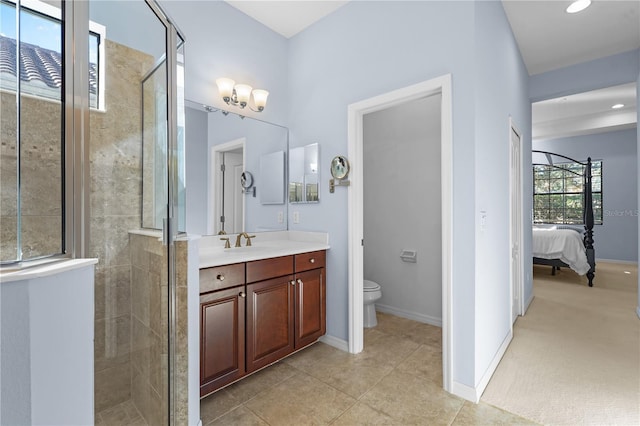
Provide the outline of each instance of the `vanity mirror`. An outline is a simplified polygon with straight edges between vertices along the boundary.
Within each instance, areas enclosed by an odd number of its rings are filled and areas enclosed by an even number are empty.
[[[289,150],[289,203],[319,203],[319,178],[318,174],[319,166],[319,147],[318,142],[301,147],[293,148]]]
[[[206,178],[206,182],[196,185],[189,184],[189,197],[196,199],[207,199],[206,226],[200,233],[205,234],[256,232],[287,230],[287,208],[285,187],[286,167],[285,154],[288,150],[288,129],[278,125],[191,102],[187,102],[187,107],[206,112],[207,158],[201,158],[205,151],[199,147],[198,164],[189,161],[186,168],[199,167],[206,168],[197,174]],[[272,159],[270,173],[263,172],[264,159]],[[187,122],[187,137],[191,131]],[[281,190],[274,189],[277,181]],[[189,232],[198,233],[196,229],[192,228]],[[188,138],[186,150],[190,149]]]

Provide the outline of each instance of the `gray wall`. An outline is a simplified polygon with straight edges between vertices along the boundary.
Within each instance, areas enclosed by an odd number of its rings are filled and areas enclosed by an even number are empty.
[[[365,115],[363,152],[364,156],[364,277],[380,284],[383,296],[376,305],[380,310],[440,326],[442,320],[441,251],[441,181],[440,152],[441,118],[440,109],[441,95],[436,95]],[[401,260],[400,253],[404,249],[417,251],[417,263],[408,263]]]
[[[185,99],[237,112],[241,111],[247,116],[251,116],[275,123],[286,125],[288,97],[288,73],[287,62],[288,40],[264,26],[248,16],[222,1],[176,0],[160,0],[161,5],[184,34],[186,39],[185,56],[187,65],[185,69]],[[254,113],[247,108],[243,110],[228,106],[219,97],[215,80],[220,77],[228,77],[239,83],[248,84],[254,88],[266,89],[270,92],[265,110],[261,113]]]
[[[640,99],[640,50],[637,56],[637,66],[638,76],[636,82],[636,100]],[[640,108],[637,108],[637,141],[640,142]],[[640,275],[638,278],[638,306],[636,310],[638,317],[640,317]],[[638,167],[638,192],[639,190],[638,200],[640,200],[640,167]],[[638,220],[639,224],[638,243],[640,248],[640,214]],[[638,164],[640,164],[640,149],[638,149],[637,157],[638,159]]]
[[[545,140],[535,140],[532,148],[559,153],[583,162],[587,157],[603,161],[603,225],[594,226],[595,251],[597,259],[605,259],[638,262],[638,246],[637,242],[638,228],[637,212],[638,206],[637,155],[637,129],[629,129],[613,132]]]
[[[185,142],[185,156],[186,202],[187,206],[186,213],[186,231],[190,234],[196,234],[203,235],[207,233],[208,189],[208,172],[207,168],[208,146],[208,117],[206,112],[186,107]]]

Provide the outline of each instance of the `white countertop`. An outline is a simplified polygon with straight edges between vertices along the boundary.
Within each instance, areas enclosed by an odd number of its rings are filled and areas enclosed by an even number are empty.
[[[327,233],[291,231],[281,231],[283,232],[250,233],[257,236],[252,239],[252,246],[248,247],[244,246],[239,248],[233,247],[236,235],[218,236],[205,236],[200,240],[199,259],[199,268],[205,268],[250,261],[329,249]],[[229,237],[232,248],[224,249],[224,242],[219,239]],[[244,237],[241,242],[245,243]]]
[[[6,269],[0,272],[0,282],[5,283],[44,277],[96,264],[99,259],[88,258],[86,259],[72,259],[49,262],[24,268]]]

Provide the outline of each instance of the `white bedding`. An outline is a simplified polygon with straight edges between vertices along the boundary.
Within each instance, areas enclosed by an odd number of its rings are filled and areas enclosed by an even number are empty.
[[[569,229],[537,229],[533,228],[533,256],[545,259],[559,259],[566,263],[572,269],[580,275],[584,275],[590,270],[590,266],[587,260],[585,249],[582,237],[580,233]]]

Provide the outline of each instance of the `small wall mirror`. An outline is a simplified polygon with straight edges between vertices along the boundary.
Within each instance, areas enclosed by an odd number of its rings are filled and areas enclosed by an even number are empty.
[[[277,151],[271,153],[262,155],[260,159],[260,178],[259,183],[261,187],[259,192],[261,204],[285,204],[284,190],[285,178],[285,151]]]
[[[319,203],[319,177],[318,173],[319,167],[319,147],[318,142],[301,147],[295,148],[289,150],[289,203]]]

